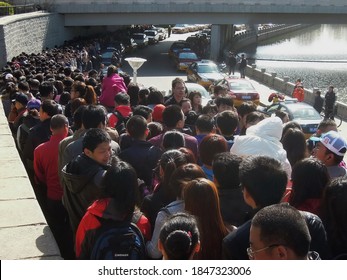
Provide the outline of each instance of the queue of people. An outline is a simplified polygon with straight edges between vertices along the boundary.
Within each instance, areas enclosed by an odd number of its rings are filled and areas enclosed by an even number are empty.
[[[236,109],[223,87],[215,89],[213,100],[204,107],[196,92],[187,92],[184,81],[178,77],[172,81],[172,95],[165,97],[155,87],[143,88],[131,82],[128,76],[118,74],[116,66],[109,66],[106,77],[92,69],[87,74],[72,67],[68,59],[75,55],[74,51],[67,49],[46,50],[41,56],[24,54],[13,59],[3,70],[2,99],[12,133],[40,204],[54,235],[64,259],[89,259],[106,258],[129,259],[233,259],[237,260],[256,259],[343,259],[347,257],[347,210],[346,206],[347,192],[346,166],[343,159],[347,149],[347,141],[337,132],[332,119],[322,121],[320,133],[307,143],[299,124],[276,117],[268,117],[257,111],[254,103],[246,102]],[[137,250],[127,251],[131,242]]]

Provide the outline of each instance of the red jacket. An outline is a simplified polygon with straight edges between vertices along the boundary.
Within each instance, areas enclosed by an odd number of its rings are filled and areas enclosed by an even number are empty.
[[[105,199],[100,199],[95,201],[88,209],[86,213],[82,219],[79,225],[76,235],[75,245],[76,259],[89,259],[93,246],[95,242],[95,235],[97,230],[101,225],[100,221],[97,217],[104,219],[111,219],[117,221],[124,219],[120,215],[113,210],[112,203],[112,199],[109,198]],[[149,221],[143,214],[139,219],[136,224],[142,233],[145,241],[151,240],[151,227]]]
[[[37,181],[46,185],[47,187],[47,198],[54,200],[61,200],[63,195],[63,189],[60,183],[58,172],[58,163],[59,145],[60,141],[64,139],[68,135],[52,135],[48,142],[43,143],[36,147],[34,151],[34,162],[33,162],[35,174]]]
[[[130,106],[124,105],[120,105],[115,108],[123,117],[127,117],[131,115],[132,111]],[[108,126],[114,128],[115,128],[116,125],[118,121],[118,117],[113,113],[110,113],[108,116]]]

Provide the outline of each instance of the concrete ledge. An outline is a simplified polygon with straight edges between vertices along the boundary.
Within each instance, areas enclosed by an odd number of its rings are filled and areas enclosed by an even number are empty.
[[[19,156],[17,149],[6,119],[3,108],[3,104],[0,101],[0,195],[0,212],[2,213],[0,217],[0,260],[30,259],[62,259],[57,244],[47,223],[36,198],[28,176]]]

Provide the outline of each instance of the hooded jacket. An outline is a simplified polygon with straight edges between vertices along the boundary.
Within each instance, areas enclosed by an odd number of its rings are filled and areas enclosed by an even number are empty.
[[[64,192],[63,197],[63,203],[68,213],[73,234],[75,235],[78,226],[83,216],[86,212],[88,207],[100,196],[100,183],[103,176],[106,171],[107,167],[98,163],[84,154],[80,154],[76,159],[65,165],[62,171],[62,179]]]
[[[291,175],[291,166],[287,158],[287,154],[282,145],[280,141],[282,134],[282,122],[280,118],[276,117],[272,117],[264,119],[257,124],[248,128],[246,131],[246,135],[236,137],[233,145],[230,150],[231,153],[242,157],[245,156],[257,155],[260,156],[267,156],[275,159],[281,162],[282,166],[290,179]]]

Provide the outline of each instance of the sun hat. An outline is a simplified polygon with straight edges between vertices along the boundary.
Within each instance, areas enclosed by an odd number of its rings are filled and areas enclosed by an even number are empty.
[[[329,150],[335,154],[339,156],[344,156],[346,152],[347,148],[347,143],[346,141],[338,132],[334,131],[330,131],[326,133],[321,135],[320,142]]]

